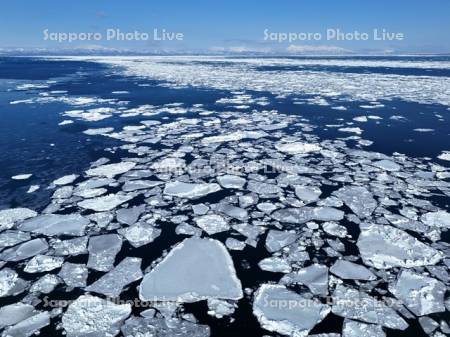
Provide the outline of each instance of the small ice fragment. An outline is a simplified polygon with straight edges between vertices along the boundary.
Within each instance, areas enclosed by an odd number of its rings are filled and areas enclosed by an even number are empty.
[[[261,325],[264,329],[282,334],[288,336],[306,337],[311,330],[329,314],[330,307],[314,299],[309,299],[289,290],[284,285],[277,285],[263,284],[256,293],[253,305],[253,312]]]
[[[120,192],[115,194],[107,194],[109,195],[84,200],[78,203],[79,207],[92,210],[98,212],[102,212],[109,211],[114,209],[118,206],[134,198],[134,195],[130,194],[124,194]]]
[[[334,264],[330,269],[330,272],[342,279],[363,280],[367,281],[376,279],[376,277],[370,270],[363,266],[355,263],[344,260],[337,260]]]
[[[228,223],[225,219],[225,218],[220,215],[214,214],[207,214],[209,215],[205,215],[194,218],[194,222],[195,222],[197,226],[201,228],[210,235],[229,230],[231,228],[230,227]]]
[[[48,246],[47,241],[41,238],[37,238],[26,242],[14,247],[4,250],[0,255],[0,260],[17,262],[34,256],[45,252],[48,250]]]
[[[222,188],[218,184],[214,183],[186,183],[177,181],[167,183],[164,190],[164,194],[177,197],[184,198],[192,199],[199,198],[218,191]]]
[[[126,304],[118,305],[112,302],[90,295],[82,295],[69,305],[67,310],[62,317],[62,325],[66,333],[67,337],[113,337],[117,335],[121,326],[124,321],[131,313],[131,304]]]
[[[123,162],[111,164],[108,164],[100,166],[87,170],[86,173],[89,176],[99,176],[103,177],[112,178],[117,175],[122,174],[129,171],[135,167],[136,163],[132,162],[128,162]]]
[[[88,274],[88,270],[86,266],[82,264],[76,264],[67,262],[63,264],[63,265],[58,275],[60,277],[63,279],[67,286],[72,287],[85,287],[87,282]]]
[[[142,278],[143,275],[141,269],[141,259],[134,257],[127,257],[119,263],[115,268],[90,285],[84,290],[99,293],[114,298],[119,296],[124,288],[129,284]]]
[[[37,273],[49,271],[56,269],[61,267],[64,262],[64,258],[44,255],[36,255],[29,261],[24,268],[24,271],[28,273]]]
[[[112,269],[114,264],[115,258],[117,254],[121,249],[122,245],[122,240],[120,236],[116,234],[104,234],[106,235],[94,236],[89,239],[88,252],[89,250],[89,257],[87,265],[89,268],[94,269],[100,271],[108,271]]]

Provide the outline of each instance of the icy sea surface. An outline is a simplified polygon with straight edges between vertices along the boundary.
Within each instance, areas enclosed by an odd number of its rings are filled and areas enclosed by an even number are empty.
[[[450,336],[450,57],[245,58],[241,57],[128,57],[0,58],[0,337],[48,336],[89,337],[183,336],[188,337],[256,336],[377,337]]]

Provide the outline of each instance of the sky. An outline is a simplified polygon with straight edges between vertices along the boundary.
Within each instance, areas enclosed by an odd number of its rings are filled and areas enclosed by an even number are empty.
[[[122,49],[134,51],[221,52],[302,53],[326,52],[335,53],[360,53],[383,52],[406,53],[450,53],[450,0],[380,0],[376,1],[336,0],[309,1],[303,0],[280,0],[276,1],[234,0],[150,1],[138,0],[126,1],[96,0],[60,1],[38,0],[15,0],[2,2],[0,16],[0,48],[38,48],[61,49],[81,48],[94,49]],[[92,36],[86,40],[81,40],[88,32]],[[133,33],[127,37],[118,33]],[[69,32],[73,41],[67,41]],[[383,28],[388,34],[382,35]]]

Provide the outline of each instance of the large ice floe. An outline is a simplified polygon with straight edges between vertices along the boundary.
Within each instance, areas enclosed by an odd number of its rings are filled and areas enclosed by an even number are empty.
[[[139,289],[140,296],[142,300],[164,301],[193,302],[210,298],[238,300],[243,296],[241,284],[236,274],[232,260],[225,246],[218,241],[210,239],[191,238],[185,240],[174,248],[161,262],[144,277]]]
[[[409,102],[450,104],[450,83],[446,77],[391,75],[387,82],[383,74],[329,72],[328,77],[315,71],[257,71],[261,67],[329,65],[373,67],[383,65],[414,66],[420,69],[436,69],[432,62],[339,60],[224,58],[176,58],[98,58],[94,60],[118,67],[113,70],[129,76],[145,89],[146,76],[162,81],[158,85],[171,88],[202,87],[221,89],[217,102],[208,105],[176,103],[132,107],[118,100],[50,93],[35,98],[32,93],[24,104],[62,103],[74,106],[64,117],[96,124],[84,131],[85,137],[114,139],[115,145],[105,148],[105,155],[83,170],[55,179],[39,191],[50,191],[50,203],[38,211],[16,205],[0,210],[0,298],[5,301],[0,310],[1,337],[56,334],[69,337],[162,336],[203,337],[221,335],[241,335],[235,330],[249,327],[256,337],[273,335],[330,337],[427,336],[438,337],[449,335],[450,246],[448,242],[450,179],[445,153],[431,158],[414,157],[399,153],[385,154],[371,151],[372,139],[366,139],[365,124],[393,119],[358,112],[358,117],[327,126],[338,134],[332,140],[318,135],[313,118],[271,110],[271,92],[280,102],[292,98],[295,102],[329,105],[345,114],[346,102],[358,100],[359,109],[380,109],[392,99],[400,98]],[[69,300],[59,308],[44,306],[47,300]],[[127,91],[115,90],[115,97],[127,97]],[[299,94],[313,95],[303,100],[294,97]],[[107,124],[117,118],[121,124]]]

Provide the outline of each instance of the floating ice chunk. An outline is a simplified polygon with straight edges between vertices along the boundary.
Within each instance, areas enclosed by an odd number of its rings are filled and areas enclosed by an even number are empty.
[[[402,270],[395,284],[390,286],[389,289],[395,296],[415,314],[418,316],[422,316],[439,312],[443,312],[446,310],[444,304],[444,296],[446,292],[446,286],[441,282],[433,278],[418,274],[408,270]]]
[[[82,236],[84,235],[86,226],[91,222],[86,218],[78,214],[69,214],[65,215],[53,214],[45,214],[26,221],[21,225],[19,227],[20,230],[30,232],[41,234],[49,236],[59,235]]]
[[[373,212],[377,206],[377,203],[372,194],[365,187],[355,186],[346,186],[334,192],[335,197],[336,196],[344,202],[358,217],[363,218],[369,217]]]
[[[397,314],[397,312],[382,302],[378,301],[374,298],[363,292],[361,292],[343,285],[337,285],[336,289],[332,296],[333,300],[332,312],[337,315],[343,317],[362,321],[368,323],[378,324],[389,328],[403,330],[409,326],[402,317]]]
[[[312,144],[300,142],[294,142],[290,143],[277,143],[275,144],[275,148],[279,151],[284,153],[293,155],[296,154],[302,154],[306,153],[317,152],[321,150],[321,147],[317,144]]]
[[[18,244],[31,239],[31,235],[29,233],[18,231],[13,230],[9,230],[4,232],[0,234],[0,249],[17,245]]]
[[[422,215],[421,220],[424,223],[429,226],[435,227],[446,228],[450,228],[450,213],[442,210],[441,211],[431,212]]]
[[[297,197],[301,200],[306,203],[311,203],[317,201],[322,192],[321,192],[320,188],[313,186],[295,186],[295,193]]]
[[[26,180],[30,178],[31,178],[32,174],[21,174],[13,176],[12,175],[11,179],[16,180]]]
[[[363,130],[361,128],[357,127],[347,127],[343,128],[339,128],[338,130],[342,132],[353,133],[360,135],[362,134]]]
[[[169,158],[165,158],[160,161],[155,163],[150,166],[154,170],[166,173],[178,172],[182,172],[182,170],[186,168],[186,163],[184,159],[180,158],[176,158],[167,157]]]
[[[114,128],[110,127],[106,127],[104,128],[88,129],[82,132],[85,134],[91,136],[106,134],[111,132],[114,131]]]
[[[438,156],[438,160],[439,159],[447,161],[450,161],[450,151],[444,151]]]
[[[82,264],[76,264],[67,262],[63,264],[63,265],[58,275],[63,279],[67,286],[72,287],[85,287],[87,282],[88,274],[88,270],[86,266]]]
[[[46,326],[50,324],[50,314],[47,312],[41,312],[25,319],[13,326],[7,329],[3,332],[2,337],[28,337],[37,334],[39,330]]]
[[[327,223],[323,223],[322,227],[327,234],[341,238],[345,238],[347,235],[347,231],[346,227],[338,224],[339,223],[333,222],[325,222]]]
[[[158,237],[159,237],[162,231],[158,228],[156,228],[148,224],[141,222],[126,228],[120,229],[118,232],[124,236],[129,242],[133,247],[137,248],[150,243],[154,241]]]
[[[358,116],[352,119],[355,121],[360,122],[367,122],[368,120],[366,116]]]
[[[342,279],[363,280],[367,280],[367,281],[376,279],[376,277],[370,270],[363,266],[355,263],[344,260],[337,260],[330,269],[330,272]]]
[[[0,308],[0,329],[4,328],[4,327],[13,325],[28,318],[34,314],[34,307],[29,304],[19,303],[21,302],[13,304],[7,305]]]
[[[287,273],[291,272],[292,269],[289,263],[285,259],[278,257],[269,257],[262,260],[258,263],[259,268],[265,271],[274,272]]]
[[[92,198],[100,196],[106,193],[107,191],[107,189],[103,188],[97,188],[93,189],[79,189],[75,190],[74,195],[78,196],[82,198]]]
[[[230,217],[243,221],[247,219],[248,218],[248,214],[247,210],[244,209],[239,207],[234,206],[225,202],[221,202],[221,203],[214,205],[214,210],[229,216]]]
[[[208,308],[208,314],[217,318],[222,318],[225,316],[229,316],[233,314],[235,310],[235,304],[228,302],[224,300],[214,299],[209,299],[207,300]]]
[[[33,273],[49,271],[61,267],[64,262],[64,258],[60,257],[49,256],[43,255],[36,255],[29,261],[24,268],[24,271],[28,273]]]
[[[401,168],[401,166],[391,160],[383,159],[384,160],[377,161],[372,163],[372,165],[379,168],[387,171],[394,172],[399,171]]]
[[[139,288],[140,300],[194,302],[212,298],[239,300],[243,295],[240,280],[237,278],[232,259],[224,245],[219,241],[211,239],[190,238],[185,240],[172,249],[169,253],[150,273],[146,274]]]
[[[209,215],[205,215],[194,218],[194,220],[198,227],[202,228],[204,231],[208,233],[208,235],[212,235],[221,232],[226,231],[230,229],[230,227],[227,221],[221,215],[213,214],[207,214]]]
[[[100,271],[108,271],[112,269],[114,264],[115,258],[117,254],[121,249],[122,245],[122,240],[119,235],[115,234],[107,234],[103,235],[90,237],[88,246],[89,256],[87,266],[92,269]]]
[[[14,247],[4,250],[0,255],[0,260],[9,261],[14,261],[14,262],[23,260],[45,252],[48,250],[48,246],[47,241],[41,238],[37,238],[26,242]]]
[[[433,332],[439,327],[439,325],[436,321],[429,317],[425,316],[426,317],[420,317],[419,320],[418,320],[422,328],[425,332],[426,333],[430,335]],[[445,331],[443,332],[449,333],[449,331]],[[436,336],[438,335],[433,335]]]
[[[245,242],[243,242],[233,238],[227,238],[226,242],[225,243],[226,247],[230,250],[239,250],[237,251],[243,250],[246,246]]]
[[[195,215],[202,215],[206,214],[209,210],[209,206],[208,206],[204,204],[195,204],[197,205],[192,205],[192,209]]]
[[[372,266],[378,269],[387,269],[395,267],[400,267],[409,268],[427,265],[433,265],[440,261],[443,257],[442,253],[431,247],[419,241],[415,238],[402,230],[390,226],[373,224],[362,226],[360,235],[357,244],[363,260],[366,265]]]
[[[122,188],[123,191],[128,192],[137,191],[135,190],[149,189],[159,185],[163,183],[164,182],[158,181],[138,180],[128,180],[130,181],[126,181]]]
[[[0,231],[11,228],[14,224],[36,216],[37,216],[37,212],[34,211],[27,208],[11,208],[13,209],[0,210]]]
[[[108,164],[100,166],[87,170],[86,173],[89,176],[100,176],[110,178],[112,178],[117,175],[122,174],[129,171],[135,167],[136,163],[132,162],[128,162],[123,162],[111,164]]]
[[[79,176],[80,175],[72,174],[71,175],[67,175],[53,181],[53,184],[57,186],[67,185],[73,183]]]
[[[274,184],[266,183],[253,180],[250,180],[248,183],[247,189],[252,192],[259,194],[264,195],[278,194],[283,192],[282,188]]]
[[[61,122],[57,124],[61,126],[73,124],[75,122],[71,120],[64,120]]]
[[[237,131],[232,133],[224,135],[207,137],[203,138],[202,141],[203,144],[221,143],[225,142],[238,141],[244,139],[257,139],[268,136],[267,132],[261,131]]]
[[[368,324],[347,319],[345,319],[343,326],[342,337],[387,337],[383,330],[381,326],[372,324]]]
[[[20,294],[27,287],[28,283],[19,277],[17,273],[13,270],[9,268],[4,268],[0,270],[0,297],[2,297]]]
[[[40,189],[40,186],[38,185],[31,185],[27,191],[26,193],[29,194],[33,193]]]
[[[279,283],[286,285],[298,284],[302,284],[308,287],[311,292],[316,295],[323,295],[323,296],[328,294],[328,268],[325,266],[317,264],[312,265],[301,269],[297,271],[284,276]]]
[[[149,317],[144,318],[138,317],[130,317],[121,328],[124,337],[152,336],[165,337],[172,337],[176,336],[185,337],[210,337],[210,328],[206,325],[201,325],[185,320],[172,319],[168,320],[163,318]]]
[[[234,189],[242,189],[246,182],[246,179],[238,176],[232,175],[224,175],[217,177],[218,184],[219,183],[223,188]]]
[[[124,208],[117,210],[117,221],[118,221],[123,224],[131,225],[135,223],[136,223],[140,216],[145,210],[145,205],[139,205],[141,206],[137,206],[130,208]]]
[[[90,295],[83,295],[71,303],[62,318],[62,325],[68,337],[113,337],[117,335],[123,322],[131,314],[131,304],[118,305],[106,300]]]
[[[35,282],[30,288],[30,292],[33,293],[41,293],[48,294],[52,292],[61,281],[58,277],[52,274],[46,274]]]
[[[164,190],[164,194],[177,197],[184,198],[193,199],[202,197],[211,193],[217,192],[222,189],[218,184],[214,183],[187,183],[176,181],[167,183]]]
[[[270,230],[267,235],[266,241],[265,245],[268,251],[272,253],[277,251],[284,247],[289,245],[293,243],[297,240],[298,236],[295,232],[282,231],[276,230]]]
[[[109,194],[107,195],[85,200],[78,203],[79,207],[92,210],[98,212],[102,212],[109,211],[114,209],[118,206],[134,198],[134,194],[124,194],[120,192],[115,194]]]
[[[344,212],[334,208],[328,207],[309,207],[305,206],[300,208],[289,208],[278,210],[272,213],[271,217],[278,221],[283,222],[297,224],[302,224],[313,220],[322,221],[338,221],[342,220],[344,216]]]
[[[54,255],[59,255],[63,256],[70,255],[78,255],[82,254],[87,253],[87,247],[88,237],[82,237],[80,238],[76,238],[68,240],[59,241],[59,240],[52,243],[52,247],[54,250]]]
[[[253,312],[264,329],[282,334],[288,336],[304,337],[308,335],[309,331],[313,329],[315,325],[322,321],[326,317],[330,311],[329,306],[325,305],[314,299],[308,299],[292,291],[288,290],[285,286],[264,284],[256,292],[253,304]]]
[[[143,275],[141,269],[141,259],[134,257],[127,257],[119,263],[114,269],[87,287],[86,286],[86,291],[94,292],[115,298],[119,296],[124,288],[129,284],[141,279]]]

